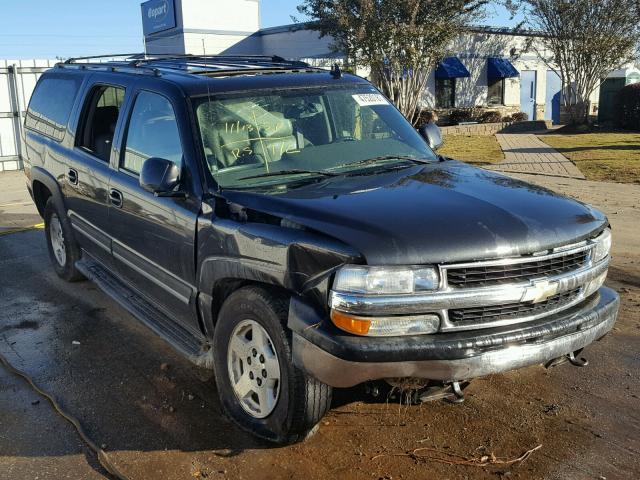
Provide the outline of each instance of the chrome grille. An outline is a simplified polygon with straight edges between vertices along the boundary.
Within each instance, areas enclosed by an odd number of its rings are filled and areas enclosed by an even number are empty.
[[[535,316],[550,312],[570,303],[577,299],[581,292],[581,288],[555,295],[542,302],[536,303],[512,303],[470,308],[452,309],[448,311],[448,317],[450,322],[456,326],[475,325],[481,326],[484,323],[491,323],[499,321],[525,318],[531,316]]]
[[[586,265],[589,259],[590,249],[574,252],[569,252],[563,255],[537,260],[533,257],[529,259],[524,259],[518,263],[484,265],[480,263],[477,265],[445,267],[448,285],[455,288],[473,288],[514,283],[553,276],[580,269]]]

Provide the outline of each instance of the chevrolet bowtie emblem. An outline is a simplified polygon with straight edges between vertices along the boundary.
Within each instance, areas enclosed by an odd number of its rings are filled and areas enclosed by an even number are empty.
[[[546,280],[533,282],[533,284],[527,288],[522,298],[521,302],[526,302],[539,303],[546,300],[557,293],[558,287],[558,282],[550,282]]]

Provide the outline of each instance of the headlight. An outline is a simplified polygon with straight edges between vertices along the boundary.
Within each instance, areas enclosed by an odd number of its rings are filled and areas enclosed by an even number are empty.
[[[436,314],[428,314],[412,316],[386,317],[362,317],[341,312],[336,310],[331,310],[331,321],[339,328],[350,333],[362,336],[383,337],[425,334],[431,334],[438,331],[440,324],[440,317]]]
[[[595,239],[595,247],[593,250],[593,262],[597,263],[606,258],[609,254],[611,249],[612,241],[611,231],[607,228],[604,232]]]
[[[436,268],[420,267],[378,267],[356,266],[347,266],[342,268],[337,272],[333,286],[334,291],[349,293],[355,293],[371,295],[381,295],[408,294],[437,289],[439,285],[439,276]]]

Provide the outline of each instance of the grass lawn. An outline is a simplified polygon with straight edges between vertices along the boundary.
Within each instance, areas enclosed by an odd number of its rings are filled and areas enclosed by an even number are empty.
[[[504,159],[504,155],[494,135],[473,135],[469,136],[465,135],[444,135],[444,145],[438,152],[439,154],[470,163],[477,164],[485,164],[498,163]]]
[[[538,136],[542,141],[555,148],[566,157],[575,163],[588,180],[610,181],[628,183],[640,183],[640,134],[632,133],[587,133],[583,134],[542,135]]]

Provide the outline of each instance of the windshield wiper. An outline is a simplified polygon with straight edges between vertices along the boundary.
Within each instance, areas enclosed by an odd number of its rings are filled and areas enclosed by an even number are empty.
[[[389,160],[398,160],[409,161],[420,164],[426,164],[428,159],[421,159],[410,156],[402,155],[382,155],[384,156],[379,156],[348,163],[342,164],[333,168],[340,168],[359,165],[365,165],[375,163],[380,161]]]
[[[293,169],[283,170],[256,175],[239,178],[238,180],[245,180],[252,179],[285,175],[300,174],[313,174],[325,176],[337,176],[340,174],[327,171],[317,170]]]

